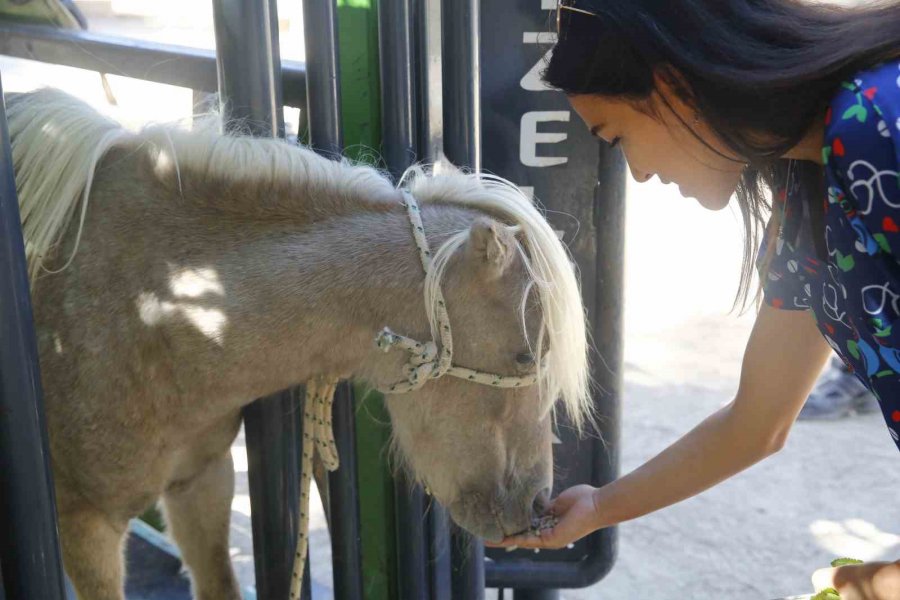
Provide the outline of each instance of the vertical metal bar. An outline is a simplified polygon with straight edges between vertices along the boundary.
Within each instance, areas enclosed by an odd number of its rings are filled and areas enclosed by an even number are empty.
[[[417,120],[417,85],[414,58],[415,49],[413,7],[411,0],[381,0],[378,5],[379,21],[380,69],[382,97],[381,106],[383,141],[383,155],[389,172],[396,180],[416,160],[419,131]],[[397,531],[398,575],[398,591],[401,598],[429,599],[429,583],[427,573],[427,546],[424,509],[424,493],[420,486],[412,486],[402,475],[395,478],[395,507]]]
[[[329,474],[330,526],[332,553],[334,596],[336,600],[363,600],[360,519],[355,454],[354,400],[351,386],[345,381],[339,388],[334,404],[332,421],[335,432],[335,440],[341,463],[337,471]]]
[[[270,137],[283,137],[284,131],[280,74],[281,70],[278,37],[276,0],[213,0],[213,9],[220,100],[228,117],[228,128],[239,127],[242,132],[248,130],[254,135]]]
[[[461,530],[456,530],[453,535],[451,543],[452,547],[452,583],[453,597],[468,600],[485,600],[485,583],[484,564],[485,560],[484,547],[480,540]]]
[[[416,156],[416,90],[414,81],[412,23],[412,0],[381,0],[378,5],[379,17],[379,31],[382,129],[383,135],[383,157],[391,174],[397,179],[414,161]]]
[[[452,600],[451,551],[450,520],[446,509],[434,499],[428,510],[430,541],[429,567],[431,600]]]
[[[415,79],[417,86],[416,94],[418,151],[418,158],[426,163],[436,163],[442,160],[444,139],[443,124],[442,31],[441,0],[424,0],[413,5],[413,31],[414,63],[417,68]],[[428,542],[428,558],[427,571],[431,600],[452,600],[451,548],[450,517],[446,509],[435,499],[431,499],[427,508],[426,535]]]
[[[398,589],[400,598],[413,598],[425,600],[429,599],[429,581],[426,564],[428,555],[427,538],[425,526],[426,519],[424,514],[425,504],[424,492],[420,486],[413,486],[404,475],[398,474],[395,479],[395,517],[397,532]]]
[[[299,418],[298,394],[296,390],[259,400],[244,410],[248,461],[257,597],[261,600],[282,600],[288,597],[296,537],[298,482]],[[265,137],[284,136],[280,71],[276,2],[272,0],[213,0],[213,9],[220,97],[227,131],[238,130]]]
[[[424,131],[425,137],[421,151],[423,159],[432,163],[440,161],[444,155],[443,85],[442,16],[442,0],[424,0],[417,24],[420,40],[418,46],[420,57],[420,78],[423,83],[422,96]]]
[[[0,84],[0,541],[0,561],[3,571],[3,587],[10,600],[28,599],[61,600],[65,597],[64,582],[57,528],[55,500],[32,310],[6,113]]]
[[[481,167],[481,117],[479,41],[480,33],[480,0],[461,0],[457,2],[445,2],[442,17],[443,43],[444,131],[444,150],[447,157],[452,163],[478,171]],[[462,531],[453,534],[452,553],[453,597],[479,600],[484,598],[484,548],[480,541]]]
[[[282,600],[288,597],[295,550],[298,497],[299,443],[302,433],[299,416],[302,412],[298,393],[290,391],[259,400],[246,407],[243,414],[247,447],[249,483],[257,597],[261,600]]]
[[[304,565],[304,573],[301,591],[301,600],[308,600],[312,599],[312,585],[310,569],[310,558],[308,551]]]
[[[337,450],[341,462],[339,470],[328,476],[334,593],[337,600],[361,599],[363,594],[360,527],[355,454],[354,400],[352,389],[346,382],[339,387],[334,403],[332,420]],[[340,157],[343,147],[341,120],[341,108],[337,11],[335,0],[321,0],[317,2],[303,2],[307,74],[307,107],[310,143],[317,152],[335,158]]]
[[[444,128],[444,148],[448,159],[455,164],[469,167],[476,171],[481,169],[481,159],[480,42],[480,0],[459,0],[455,2],[443,2],[443,34]]]
[[[311,144],[317,152],[327,155],[340,156],[343,147],[342,130],[340,122],[341,108],[339,73],[338,69],[339,59],[338,53],[336,0],[303,1],[304,27],[307,76],[307,107],[309,118],[309,130]]]

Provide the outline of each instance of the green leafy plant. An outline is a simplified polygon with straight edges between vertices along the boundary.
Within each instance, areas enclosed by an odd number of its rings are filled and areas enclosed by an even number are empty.
[[[833,568],[850,565],[854,565],[863,564],[863,561],[855,559],[849,558],[839,558],[832,561],[831,565]]]
[[[840,600],[841,598],[837,590],[833,588],[826,588],[812,597],[811,600]],[[838,558],[831,561],[831,567],[834,568],[850,565],[854,565],[863,564],[863,561],[850,558]]]
[[[840,596],[838,592],[833,588],[828,588],[823,590],[811,598],[811,600],[840,600]]]

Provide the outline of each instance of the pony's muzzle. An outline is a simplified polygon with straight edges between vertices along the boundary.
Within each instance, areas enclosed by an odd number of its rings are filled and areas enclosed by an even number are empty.
[[[550,489],[542,482],[537,484],[524,485],[515,490],[499,490],[489,496],[476,492],[465,494],[458,501],[451,504],[449,508],[452,518],[457,524],[471,533],[492,542],[497,542],[508,536],[530,530],[540,517],[545,515],[550,505]]]
[[[550,487],[544,487],[536,493],[532,502],[532,517],[540,517],[546,514],[550,507],[550,495],[551,491]]]

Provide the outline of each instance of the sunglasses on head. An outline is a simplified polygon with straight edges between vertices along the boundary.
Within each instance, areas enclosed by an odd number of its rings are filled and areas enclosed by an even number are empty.
[[[597,13],[587,9],[576,6],[580,4],[579,0],[557,0],[556,19],[556,32],[559,39],[562,39],[563,35],[563,15],[566,14],[576,13],[595,17],[599,16]]]

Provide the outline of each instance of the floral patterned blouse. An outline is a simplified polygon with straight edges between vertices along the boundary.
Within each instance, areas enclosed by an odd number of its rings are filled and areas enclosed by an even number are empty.
[[[891,436],[900,449],[900,172],[900,61],[892,61],[858,75],[854,81],[844,83],[828,107],[823,153],[827,187],[824,217],[826,260],[820,260],[815,250],[809,218],[797,183],[789,173],[785,192],[776,196],[772,212],[783,211],[782,227],[777,233],[769,226],[759,253],[758,265],[761,270],[771,237],[776,243],[763,284],[765,302],[773,307],[789,310],[811,310],[824,337],[855,374],[877,396]]]

